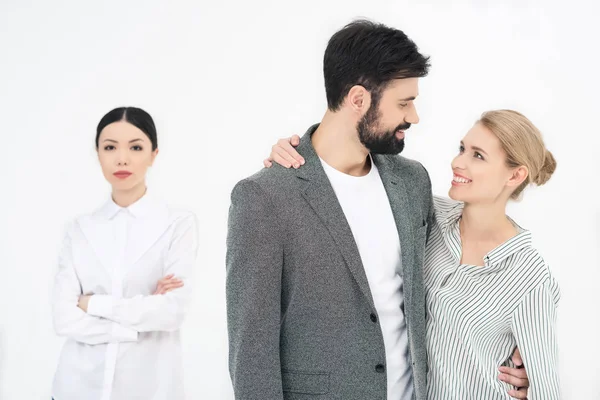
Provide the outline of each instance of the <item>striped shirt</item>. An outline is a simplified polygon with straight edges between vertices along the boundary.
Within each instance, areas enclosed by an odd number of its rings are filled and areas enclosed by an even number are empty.
[[[429,368],[428,377],[428,399],[511,399],[507,392],[514,388],[498,379],[498,367],[508,364],[514,350],[518,345],[530,382],[528,400],[550,400],[559,398],[556,329],[556,308],[560,295],[558,286],[541,256],[532,246],[530,232],[517,226],[518,234],[488,253],[484,258],[484,267],[461,264],[461,242],[458,222],[462,214],[463,204],[449,199],[434,197],[435,215],[426,250],[424,271],[427,305],[427,339]]]

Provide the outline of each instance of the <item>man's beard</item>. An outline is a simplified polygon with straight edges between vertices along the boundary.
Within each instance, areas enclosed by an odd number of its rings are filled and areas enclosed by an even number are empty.
[[[405,131],[412,125],[409,123],[399,124],[394,130],[380,132],[378,128],[381,116],[379,112],[377,103],[372,103],[369,109],[357,125],[360,142],[373,154],[398,154],[402,152],[404,148],[404,139],[398,139],[395,133],[399,130]]]

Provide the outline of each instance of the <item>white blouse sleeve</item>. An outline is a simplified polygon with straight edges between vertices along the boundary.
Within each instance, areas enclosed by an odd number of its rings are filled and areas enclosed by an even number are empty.
[[[59,259],[58,270],[55,276],[52,300],[52,311],[54,328],[57,335],[68,337],[76,341],[92,345],[115,342],[137,341],[138,334],[135,330],[127,328],[116,322],[89,315],[78,307],[79,298],[82,294],[82,289],[74,268],[72,257],[72,225],[67,231]]]
[[[160,331],[173,331],[180,328],[192,292],[190,276],[196,261],[198,244],[198,238],[196,217],[192,214],[185,218],[177,224],[166,259],[164,275],[173,274],[177,278],[183,281],[184,286],[171,291],[163,295],[138,296],[131,298],[116,298],[110,295],[95,295],[91,297],[88,306],[88,314],[116,322],[139,332]]]

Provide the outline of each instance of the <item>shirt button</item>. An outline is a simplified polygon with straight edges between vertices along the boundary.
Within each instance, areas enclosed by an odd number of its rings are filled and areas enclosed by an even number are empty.
[[[371,313],[370,316],[371,321],[374,323],[378,322],[377,321],[377,316],[373,313]]]
[[[375,369],[377,373],[381,373],[385,372],[385,366],[383,364],[380,364],[376,365]]]

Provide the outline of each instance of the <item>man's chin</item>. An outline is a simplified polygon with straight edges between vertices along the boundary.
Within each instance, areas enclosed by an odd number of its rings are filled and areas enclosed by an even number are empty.
[[[404,149],[404,139],[392,145],[385,146],[376,144],[366,146],[372,154],[393,155],[397,155],[401,153]]]

